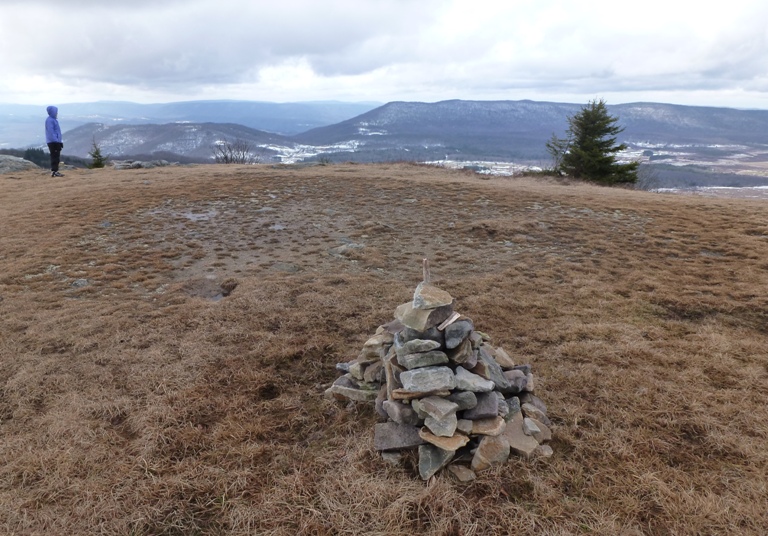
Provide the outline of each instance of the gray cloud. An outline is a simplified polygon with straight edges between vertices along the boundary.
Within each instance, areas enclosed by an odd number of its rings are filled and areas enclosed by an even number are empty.
[[[250,71],[294,57],[306,57],[322,74],[359,73],[374,69],[390,61],[398,40],[417,30],[417,21],[429,15],[430,2],[414,3],[394,0],[369,2],[237,2],[157,2],[143,9],[136,9],[134,2],[116,7],[83,0],[74,5],[84,8],[60,10],[44,0],[16,5],[15,12],[1,24],[21,42],[11,59],[17,69],[56,73],[65,78],[98,80],[117,84],[152,83],[164,85],[210,82],[237,82]],[[47,35],[39,30],[41,20],[50,20]],[[38,17],[40,8],[49,13],[48,17]]]
[[[768,37],[765,30],[768,6],[757,0],[733,0],[726,6],[704,6],[700,2],[649,0],[629,13],[620,11],[608,0],[514,2],[502,3],[485,0],[286,0],[279,2],[239,0],[137,0],[119,5],[99,0],[4,0],[0,28],[0,100],[29,91],[46,94],[38,85],[43,82],[72,95],[107,94],[127,99],[160,96],[280,96],[296,100],[320,98],[405,99],[437,100],[443,98],[524,98],[611,95],[641,98],[667,91],[678,97],[686,92],[692,97],[719,91],[729,95],[742,94],[759,103],[768,87]]]

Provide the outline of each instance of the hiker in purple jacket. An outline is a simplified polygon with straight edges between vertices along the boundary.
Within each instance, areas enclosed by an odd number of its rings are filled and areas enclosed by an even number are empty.
[[[51,166],[51,177],[60,177],[64,176],[59,171],[60,155],[63,148],[62,135],[60,127],[57,119],[58,109],[56,106],[47,106],[48,117],[45,123],[46,142],[50,152]]]

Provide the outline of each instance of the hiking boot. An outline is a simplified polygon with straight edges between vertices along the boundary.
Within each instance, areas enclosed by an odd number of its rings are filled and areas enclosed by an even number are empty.
[[[57,171],[52,171],[51,176],[52,177],[62,177],[65,176]]]

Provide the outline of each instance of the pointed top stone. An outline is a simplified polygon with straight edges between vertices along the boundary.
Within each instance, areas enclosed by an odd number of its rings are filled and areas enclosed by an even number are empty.
[[[420,282],[414,293],[413,306],[416,309],[432,309],[453,304],[453,297],[447,292],[427,282]]]
[[[397,307],[395,311],[395,317],[407,327],[418,332],[423,332],[438,325],[451,316],[453,312],[453,308],[451,304],[441,306],[429,309],[421,309],[414,307],[413,302],[407,302]]]

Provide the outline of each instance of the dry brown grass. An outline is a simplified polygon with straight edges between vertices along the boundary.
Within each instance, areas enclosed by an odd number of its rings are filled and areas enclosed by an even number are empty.
[[[131,171],[76,171],[57,181],[29,171],[0,178],[0,534],[85,534],[444,535],[531,534],[765,534],[768,529],[768,408],[768,228],[765,202],[669,196],[526,179],[492,179],[406,164],[369,166],[349,165],[299,168],[205,166]],[[363,342],[413,293],[423,256],[431,259],[434,282],[454,295],[459,309],[519,361],[533,363],[539,396],[548,403],[555,430],[553,459],[533,462],[515,460],[462,485],[443,473],[426,485],[417,478],[413,458],[397,469],[384,464],[371,446],[375,415],[369,406],[342,406],[322,399],[323,388],[337,377],[334,363],[355,357]],[[226,280],[232,294],[218,297]]]

